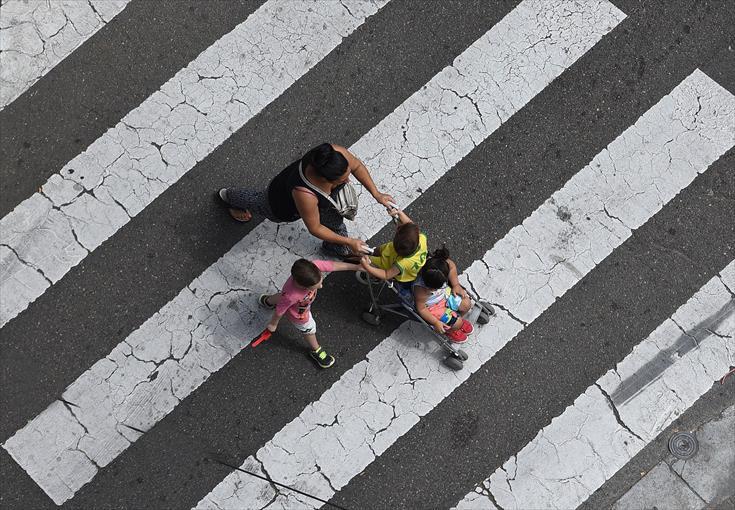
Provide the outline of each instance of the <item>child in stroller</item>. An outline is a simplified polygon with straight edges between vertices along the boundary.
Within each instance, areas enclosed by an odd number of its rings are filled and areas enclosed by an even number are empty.
[[[459,283],[456,265],[449,257],[449,251],[443,246],[431,254],[420,271],[413,285],[414,306],[416,310],[426,323],[432,326],[437,333],[444,334],[454,343],[461,343],[465,342],[474,329],[470,321],[463,318],[472,307],[472,302],[466,291]]]
[[[393,242],[384,244],[375,250],[372,257],[363,257],[360,263],[364,272],[357,272],[358,281],[368,286],[371,299],[370,308],[362,314],[363,320],[373,325],[379,324],[384,311],[423,323],[449,354],[443,362],[454,370],[461,369],[463,362],[468,356],[454,345],[465,341],[474,328],[465,317],[474,306],[479,307],[478,324],[486,324],[494,313],[492,306],[484,302],[473,303],[465,289],[459,284],[456,266],[449,258],[449,253],[444,247],[432,254],[430,270],[422,274],[428,255],[426,237],[410,219],[400,210],[393,208],[388,212],[397,219],[398,226]],[[386,287],[397,293],[400,303],[379,304],[380,295]],[[376,293],[373,288],[374,280],[382,281]],[[413,245],[408,234],[411,230],[415,231]]]
[[[394,280],[400,290],[410,292],[411,285],[416,278],[428,255],[427,238],[425,234],[421,233],[419,227],[402,211],[395,207],[390,207],[387,212],[393,217],[396,224],[396,230],[392,241],[384,244],[374,249],[371,256],[363,258],[361,262],[362,267],[371,277],[385,281]]]

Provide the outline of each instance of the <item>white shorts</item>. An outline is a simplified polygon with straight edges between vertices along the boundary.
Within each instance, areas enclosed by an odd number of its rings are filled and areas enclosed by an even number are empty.
[[[314,319],[312,314],[310,312],[308,320],[306,323],[299,323],[291,322],[292,325],[300,332],[304,335],[312,334],[316,334],[316,323]]]

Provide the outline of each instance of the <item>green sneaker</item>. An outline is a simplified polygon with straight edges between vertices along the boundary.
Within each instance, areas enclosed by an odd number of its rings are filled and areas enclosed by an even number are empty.
[[[335,361],[334,357],[330,355],[321,347],[318,350],[310,352],[310,355],[316,362],[321,368],[328,368],[332,366]]]

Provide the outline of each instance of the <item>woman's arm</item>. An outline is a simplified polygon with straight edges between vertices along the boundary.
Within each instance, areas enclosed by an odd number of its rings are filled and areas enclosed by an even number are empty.
[[[311,235],[329,243],[338,244],[343,244],[352,247],[354,252],[354,247],[356,239],[352,239],[339,235],[332,230],[322,225],[321,218],[319,214],[319,201],[314,194],[294,189],[291,194],[304,224]]]
[[[309,232],[314,236],[324,241],[335,244],[347,245],[354,253],[359,253],[367,247],[364,242],[360,240],[342,236],[321,224],[317,197],[310,193],[293,189],[292,194],[297,210]]]
[[[362,161],[357,158],[344,147],[332,143],[333,148],[344,155],[348,162],[348,166],[351,172],[355,177],[368,191],[375,199],[379,203],[388,208],[388,204],[395,201],[390,195],[379,192],[368,170]]]
[[[293,189],[292,194],[297,210],[309,232],[314,236],[325,241],[337,244],[348,244],[349,238],[340,236],[321,224],[317,197],[312,193]]]

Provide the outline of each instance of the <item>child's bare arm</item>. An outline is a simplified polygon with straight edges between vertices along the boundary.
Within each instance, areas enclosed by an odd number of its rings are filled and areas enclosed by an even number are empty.
[[[369,274],[374,277],[383,280],[389,280],[395,277],[400,274],[400,270],[395,266],[393,266],[387,270],[376,267],[372,265],[369,257],[366,256],[361,259],[360,267],[364,270]]]
[[[361,265],[336,261],[334,261],[333,266],[332,272],[340,271],[358,271],[362,269]]]
[[[450,269],[448,277],[448,282],[454,294],[463,297],[467,295],[466,291],[461,285],[458,278],[458,273],[456,265],[451,259],[446,259]]]
[[[398,217],[398,225],[402,225],[408,223],[413,223],[413,221],[401,210],[397,208],[388,208],[388,214],[393,217]]]
[[[389,269],[385,270],[379,270],[384,273],[384,277],[381,279],[389,280],[394,278],[400,274],[400,270],[397,266],[393,266]]]
[[[399,222],[401,224],[413,223],[413,222],[401,209],[398,214]]]

